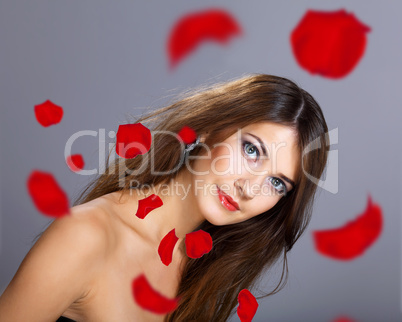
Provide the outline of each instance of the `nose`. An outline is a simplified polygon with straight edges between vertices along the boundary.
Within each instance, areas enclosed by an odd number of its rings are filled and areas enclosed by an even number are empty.
[[[249,200],[253,198],[254,197],[250,190],[250,189],[249,185],[247,185],[244,179],[236,179],[234,183],[234,185],[241,197],[246,199]]]
[[[264,175],[254,175],[251,177],[243,178],[239,178],[235,180],[234,185],[238,192],[239,192],[240,196],[248,200],[252,199],[261,192],[262,186],[263,185],[266,178],[266,176]]]

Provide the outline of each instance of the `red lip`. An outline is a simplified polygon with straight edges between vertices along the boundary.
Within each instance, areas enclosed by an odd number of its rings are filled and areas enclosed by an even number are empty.
[[[240,208],[238,204],[228,195],[221,190],[220,190],[218,186],[217,185],[219,196],[219,198],[221,202],[227,209],[231,211],[240,210]],[[231,209],[233,208],[232,207],[235,208],[236,209]]]

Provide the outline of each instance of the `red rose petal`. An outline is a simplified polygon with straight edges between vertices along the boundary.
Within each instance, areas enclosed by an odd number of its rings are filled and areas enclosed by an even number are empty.
[[[186,144],[190,144],[196,141],[197,135],[195,131],[190,127],[188,126],[184,126],[179,132],[177,135],[179,139],[185,143]]]
[[[343,260],[350,260],[362,255],[378,238],[382,229],[382,213],[381,209],[377,204],[373,204],[370,196],[368,196],[368,201],[366,210],[353,221],[351,221],[342,227],[334,229],[318,231],[313,232],[313,235],[317,251],[324,255],[334,259]]]
[[[223,10],[215,9],[211,9],[209,10],[188,14],[180,19],[172,29],[168,42],[168,53],[170,61],[170,67],[173,68],[181,60],[197,48],[200,43],[209,40],[214,40],[223,44],[227,43],[230,37],[241,33],[241,30],[237,22],[230,14]]]
[[[76,155],[71,155],[66,158],[66,162],[68,166],[73,172],[77,172],[83,169],[84,165],[84,161],[82,155],[78,154],[74,154]]]
[[[149,212],[156,208],[160,207],[164,204],[163,203],[160,197],[154,194],[151,195],[138,201],[138,208],[136,214],[137,218],[144,219]]]
[[[130,124],[119,125],[119,127],[116,136],[116,153],[121,157],[130,159],[135,157],[139,154],[144,154],[148,152],[151,146],[152,137],[149,129],[140,123]]]
[[[187,256],[191,258],[200,258],[205,254],[211,251],[213,244],[210,234],[202,230],[199,230],[186,234],[185,240],[186,250]]]
[[[132,289],[134,298],[137,304],[145,310],[150,311],[157,314],[166,314],[176,309],[178,302],[177,298],[173,299],[169,299],[162,295],[158,292],[153,289],[147,280],[144,274],[142,274],[134,279],[132,283]]]
[[[359,21],[352,13],[348,13],[343,9],[333,12],[308,10],[291,34],[291,42],[293,53],[300,66],[308,71],[312,74],[319,74],[325,77],[336,79],[344,77],[352,71],[364,55],[367,40],[366,35],[371,29]]]
[[[346,317],[340,317],[335,320],[332,322],[354,322],[354,320],[352,320]]]
[[[167,266],[172,262],[172,256],[173,250],[178,240],[178,238],[175,234],[175,229],[173,229],[162,239],[158,248],[158,253],[160,257],[163,264]]]
[[[48,216],[56,217],[60,217],[64,215],[69,214],[69,202],[67,197],[64,191],[60,187],[54,178],[52,174],[35,170],[30,175],[27,182],[28,191],[35,205],[39,211]]]
[[[35,105],[34,108],[35,116],[37,120],[42,126],[47,127],[56,124],[58,124],[61,120],[63,116],[63,108],[60,106],[56,105],[52,102],[50,100],[46,100],[43,104]]]
[[[237,314],[241,321],[242,322],[251,322],[257,310],[259,305],[257,301],[253,295],[249,290],[245,289],[244,289],[239,292],[238,299],[239,305],[237,309]]]

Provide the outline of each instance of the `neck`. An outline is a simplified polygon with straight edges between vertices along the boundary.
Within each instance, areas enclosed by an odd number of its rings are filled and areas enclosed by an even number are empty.
[[[175,229],[175,235],[179,238],[179,242],[184,239],[186,234],[191,232],[199,226],[204,220],[204,219],[194,199],[194,188],[191,179],[191,175],[188,171],[184,170],[168,183],[156,185],[147,189],[133,189],[137,193],[133,193],[131,197],[136,204],[134,207],[136,211],[139,200],[154,194],[158,195],[162,199],[163,205],[153,210],[143,219],[138,218],[133,213],[131,224],[136,227],[139,226],[142,232],[148,236],[144,236],[153,243],[159,244],[163,237],[173,229]]]

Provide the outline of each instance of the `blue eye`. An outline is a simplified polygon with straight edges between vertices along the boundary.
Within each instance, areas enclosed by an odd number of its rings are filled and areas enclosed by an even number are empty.
[[[286,185],[285,185],[283,181],[278,178],[274,177],[270,177],[269,180],[271,185],[276,189],[278,193],[282,195],[286,195],[287,191]]]
[[[251,157],[256,161],[259,159],[260,155],[260,153],[258,149],[255,145],[250,142],[246,141],[244,141],[243,144],[243,150],[246,155]]]

